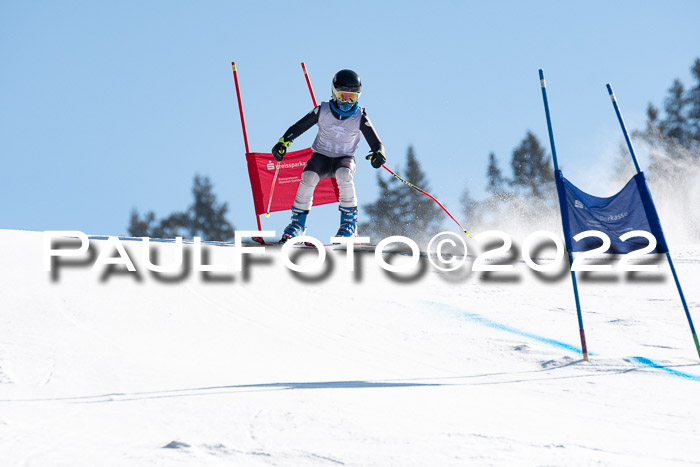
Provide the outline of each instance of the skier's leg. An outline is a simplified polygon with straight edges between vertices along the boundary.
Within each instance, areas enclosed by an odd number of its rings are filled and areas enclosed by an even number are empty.
[[[282,237],[280,241],[283,242],[287,241],[290,238],[298,236],[303,235],[306,229],[305,225],[307,216],[309,212],[308,210],[302,210],[292,206],[291,210],[292,212],[291,220],[290,224],[286,227],[283,233]]]
[[[357,207],[357,201],[354,183],[355,163],[354,157],[345,157],[337,159],[335,166],[334,175],[338,184],[340,207]]]
[[[311,207],[313,203],[313,197],[314,191],[321,178],[317,172],[310,170],[305,170],[302,174],[301,179],[293,206],[298,209],[308,211]]]
[[[339,210],[341,214],[340,221],[340,226],[336,234],[336,237],[347,237],[358,236],[357,227],[357,217],[358,211],[357,207],[345,207],[339,206]]]
[[[354,172],[344,166],[335,171],[335,177],[338,185],[339,193],[339,201],[341,207],[357,207],[357,201],[354,183]]]
[[[336,167],[334,174],[338,185],[340,206],[339,209],[341,213],[340,226],[336,236],[357,236],[357,201],[354,183],[354,178],[355,166],[354,157],[346,157],[337,160]]]
[[[330,160],[325,156],[315,153],[306,163],[292,208],[292,216],[290,224],[285,229],[281,241],[283,242],[293,237],[303,235],[306,229],[306,219],[313,202],[313,196],[315,188],[323,176],[329,172]]]
[[[331,175],[332,164],[332,160],[326,156],[317,153],[313,153],[310,159],[306,163],[301,178],[301,180],[294,203],[294,207],[306,211],[310,210],[313,203],[313,195],[316,187],[320,180]]]

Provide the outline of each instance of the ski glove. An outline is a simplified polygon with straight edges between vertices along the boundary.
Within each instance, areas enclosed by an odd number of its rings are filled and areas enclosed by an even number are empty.
[[[367,155],[365,159],[370,160],[372,166],[376,169],[380,168],[386,161],[386,158],[382,150],[377,150],[379,151],[374,151]]]
[[[283,160],[283,158],[287,151],[287,148],[292,141],[285,141],[284,136],[272,147],[272,154],[275,160],[279,162]]]

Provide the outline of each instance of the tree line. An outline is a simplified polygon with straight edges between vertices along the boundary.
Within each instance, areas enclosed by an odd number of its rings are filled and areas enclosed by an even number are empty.
[[[526,219],[535,222],[556,213],[557,205],[551,157],[543,145],[531,131],[526,131],[525,136],[511,152],[508,176],[504,173],[494,152],[489,153],[486,174],[486,196],[478,200],[473,198],[469,189],[465,188],[460,198],[464,223],[468,226],[478,225],[482,228],[502,226],[504,219]],[[648,148],[651,160],[647,172],[651,180],[667,181],[670,189],[698,189],[695,175],[700,176],[700,57],[691,66],[691,73],[695,83],[688,88],[678,79],[674,80],[660,109],[650,103],[647,109],[646,128],[632,132],[633,140],[643,142]],[[444,219],[443,211],[431,200],[392,177],[385,179],[384,173],[376,175],[380,193],[376,201],[363,206],[367,220],[360,225],[360,233],[378,239],[393,235],[403,235],[422,241],[438,232]],[[227,241],[233,239],[234,229],[226,218],[229,205],[217,201],[209,178],[196,175],[192,190],[193,202],[186,210],[173,213],[159,220],[151,210],[142,216],[134,208],[128,229],[130,235],[166,238],[197,236],[211,240]],[[405,168],[398,167],[396,171],[413,184],[432,193],[430,184],[413,147],[408,147]],[[628,175],[630,165],[625,148],[624,162],[618,165],[618,173]],[[696,231],[700,231],[700,220],[691,217],[691,222],[698,224]],[[697,207],[691,199],[688,207],[697,211]]]
[[[168,238],[182,237],[187,238],[192,238],[196,236],[206,240],[225,241],[233,239],[234,235],[234,227],[226,218],[228,207],[227,203],[219,203],[213,191],[213,187],[209,178],[205,176],[195,175],[192,190],[193,199],[192,203],[186,210],[175,212],[159,220],[153,211],[146,212],[142,218],[137,209],[132,210],[128,231],[130,236],[137,237]]]
[[[541,210],[543,205],[552,205],[552,194],[555,189],[550,157],[536,136],[528,130],[519,145],[512,151],[510,164],[511,176],[504,175],[495,154],[490,152],[486,175],[487,183],[487,198],[477,201],[472,197],[467,187],[461,195],[462,217],[466,226],[482,225],[496,223],[506,209],[510,210],[516,205],[521,209],[528,206]],[[363,206],[368,220],[360,226],[360,234],[380,238],[392,235],[401,235],[410,237],[420,242],[424,241],[438,232],[445,216],[441,209],[430,199],[417,191],[410,189],[393,177],[385,181],[379,174],[377,180],[380,190],[377,201]],[[426,191],[432,192],[426,175],[419,164],[414,148],[410,146],[407,152],[407,163],[404,171],[397,169],[405,179]]]
[[[670,145],[672,149],[684,148],[696,162],[700,157],[700,58],[697,58],[690,70],[695,84],[687,89],[679,79],[675,79],[672,85],[668,90],[663,105],[663,112],[650,103],[647,109],[647,127],[637,134],[653,144]]]
[[[663,200],[671,200],[687,214],[683,217],[687,231],[700,238],[700,216],[697,208],[700,198],[700,57],[691,66],[691,73],[694,83],[688,88],[677,78],[668,90],[661,109],[648,103],[646,128],[632,132],[632,139],[648,148],[650,159],[647,174],[655,192]],[[460,201],[465,226],[477,226],[481,229],[504,227],[511,219],[517,224],[524,220],[541,226],[549,219],[556,218],[558,206],[551,157],[537,137],[528,130],[523,138],[510,155],[510,176],[505,175],[495,154],[489,153],[486,174],[486,196],[478,200],[473,198],[468,188],[464,189]],[[433,202],[392,179],[386,183],[379,176],[378,181],[380,189],[379,200],[364,207],[370,219],[364,225],[363,234],[368,232],[380,238],[390,235],[420,235],[424,232],[436,233],[444,214],[425,205]],[[409,148],[407,169],[405,178],[410,181],[415,180],[428,187],[429,183],[418,162],[413,148]],[[632,172],[628,151],[625,145],[620,154],[620,161],[615,176],[627,182]],[[423,204],[417,204],[418,198],[424,198]],[[407,203],[414,205],[415,209],[406,208]]]

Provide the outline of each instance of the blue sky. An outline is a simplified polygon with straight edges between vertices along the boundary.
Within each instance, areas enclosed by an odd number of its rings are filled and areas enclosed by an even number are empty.
[[[537,71],[545,69],[558,155],[568,178],[595,192],[595,185],[609,173],[609,162],[617,151],[622,137],[604,85],[612,82],[629,128],[643,127],[647,103],[660,104],[675,77],[690,85],[689,66],[700,53],[700,1],[485,2],[445,1],[423,2],[201,2],[167,1],[53,2],[4,0],[0,5],[0,178],[1,228],[35,230],[71,229],[94,234],[125,234],[132,207],[162,216],[189,206],[194,173],[210,176],[219,200],[230,204],[230,219],[239,230],[256,228],[230,62],[237,62],[251,150],[267,152],[286,129],[312,107],[299,64],[305,60],[319,101],[330,96],[330,79],[337,70],[350,67],[359,73],[365,86],[361,100],[387,148],[388,167],[400,171],[411,143],[430,181],[431,192],[456,214],[462,212],[458,197],[466,186],[477,198],[483,192],[488,153],[494,151],[507,174],[511,151],[530,129],[547,145],[547,133]],[[363,157],[368,146],[360,145],[356,183],[361,206],[377,199],[376,172]],[[335,233],[339,217],[336,206],[315,207],[309,220],[310,234],[322,239]],[[263,227],[282,232],[289,213],[278,213],[263,222]],[[313,129],[294,143],[293,150],[309,146],[315,133]]]

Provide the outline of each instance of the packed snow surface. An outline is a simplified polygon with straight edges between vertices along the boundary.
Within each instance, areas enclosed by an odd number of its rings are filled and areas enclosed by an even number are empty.
[[[295,274],[282,263],[279,246],[249,260],[241,272],[193,272],[191,254],[179,273],[160,274],[147,271],[137,253],[139,242],[123,242],[137,269],[128,273],[122,266],[90,269],[106,240],[92,240],[87,256],[55,263],[52,273],[43,270],[42,232],[0,231],[1,260],[0,363],[0,466],[265,466],[592,465],[697,465],[700,461],[700,365],[684,312],[666,262],[659,261],[659,273],[580,273],[581,305],[591,361],[581,360],[578,325],[570,277],[566,270],[538,275],[517,259],[512,273],[477,273],[466,265],[453,273],[441,272],[422,259],[415,273],[391,274],[378,267],[372,253],[357,253],[354,272],[346,271],[346,252],[329,248],[322,274]],[[700,325],[700,246],[686,245],[671,251],[694,318]],[[207,245],[204,262],[226,265],[231,246]],[[174,257],[176,244],[163,243],[152,246],[153,261],[164,262]],[[297,262],[315,258],[314,250],[296,249]],[[400,265],[408,256],[391,253],[386,259]]]

